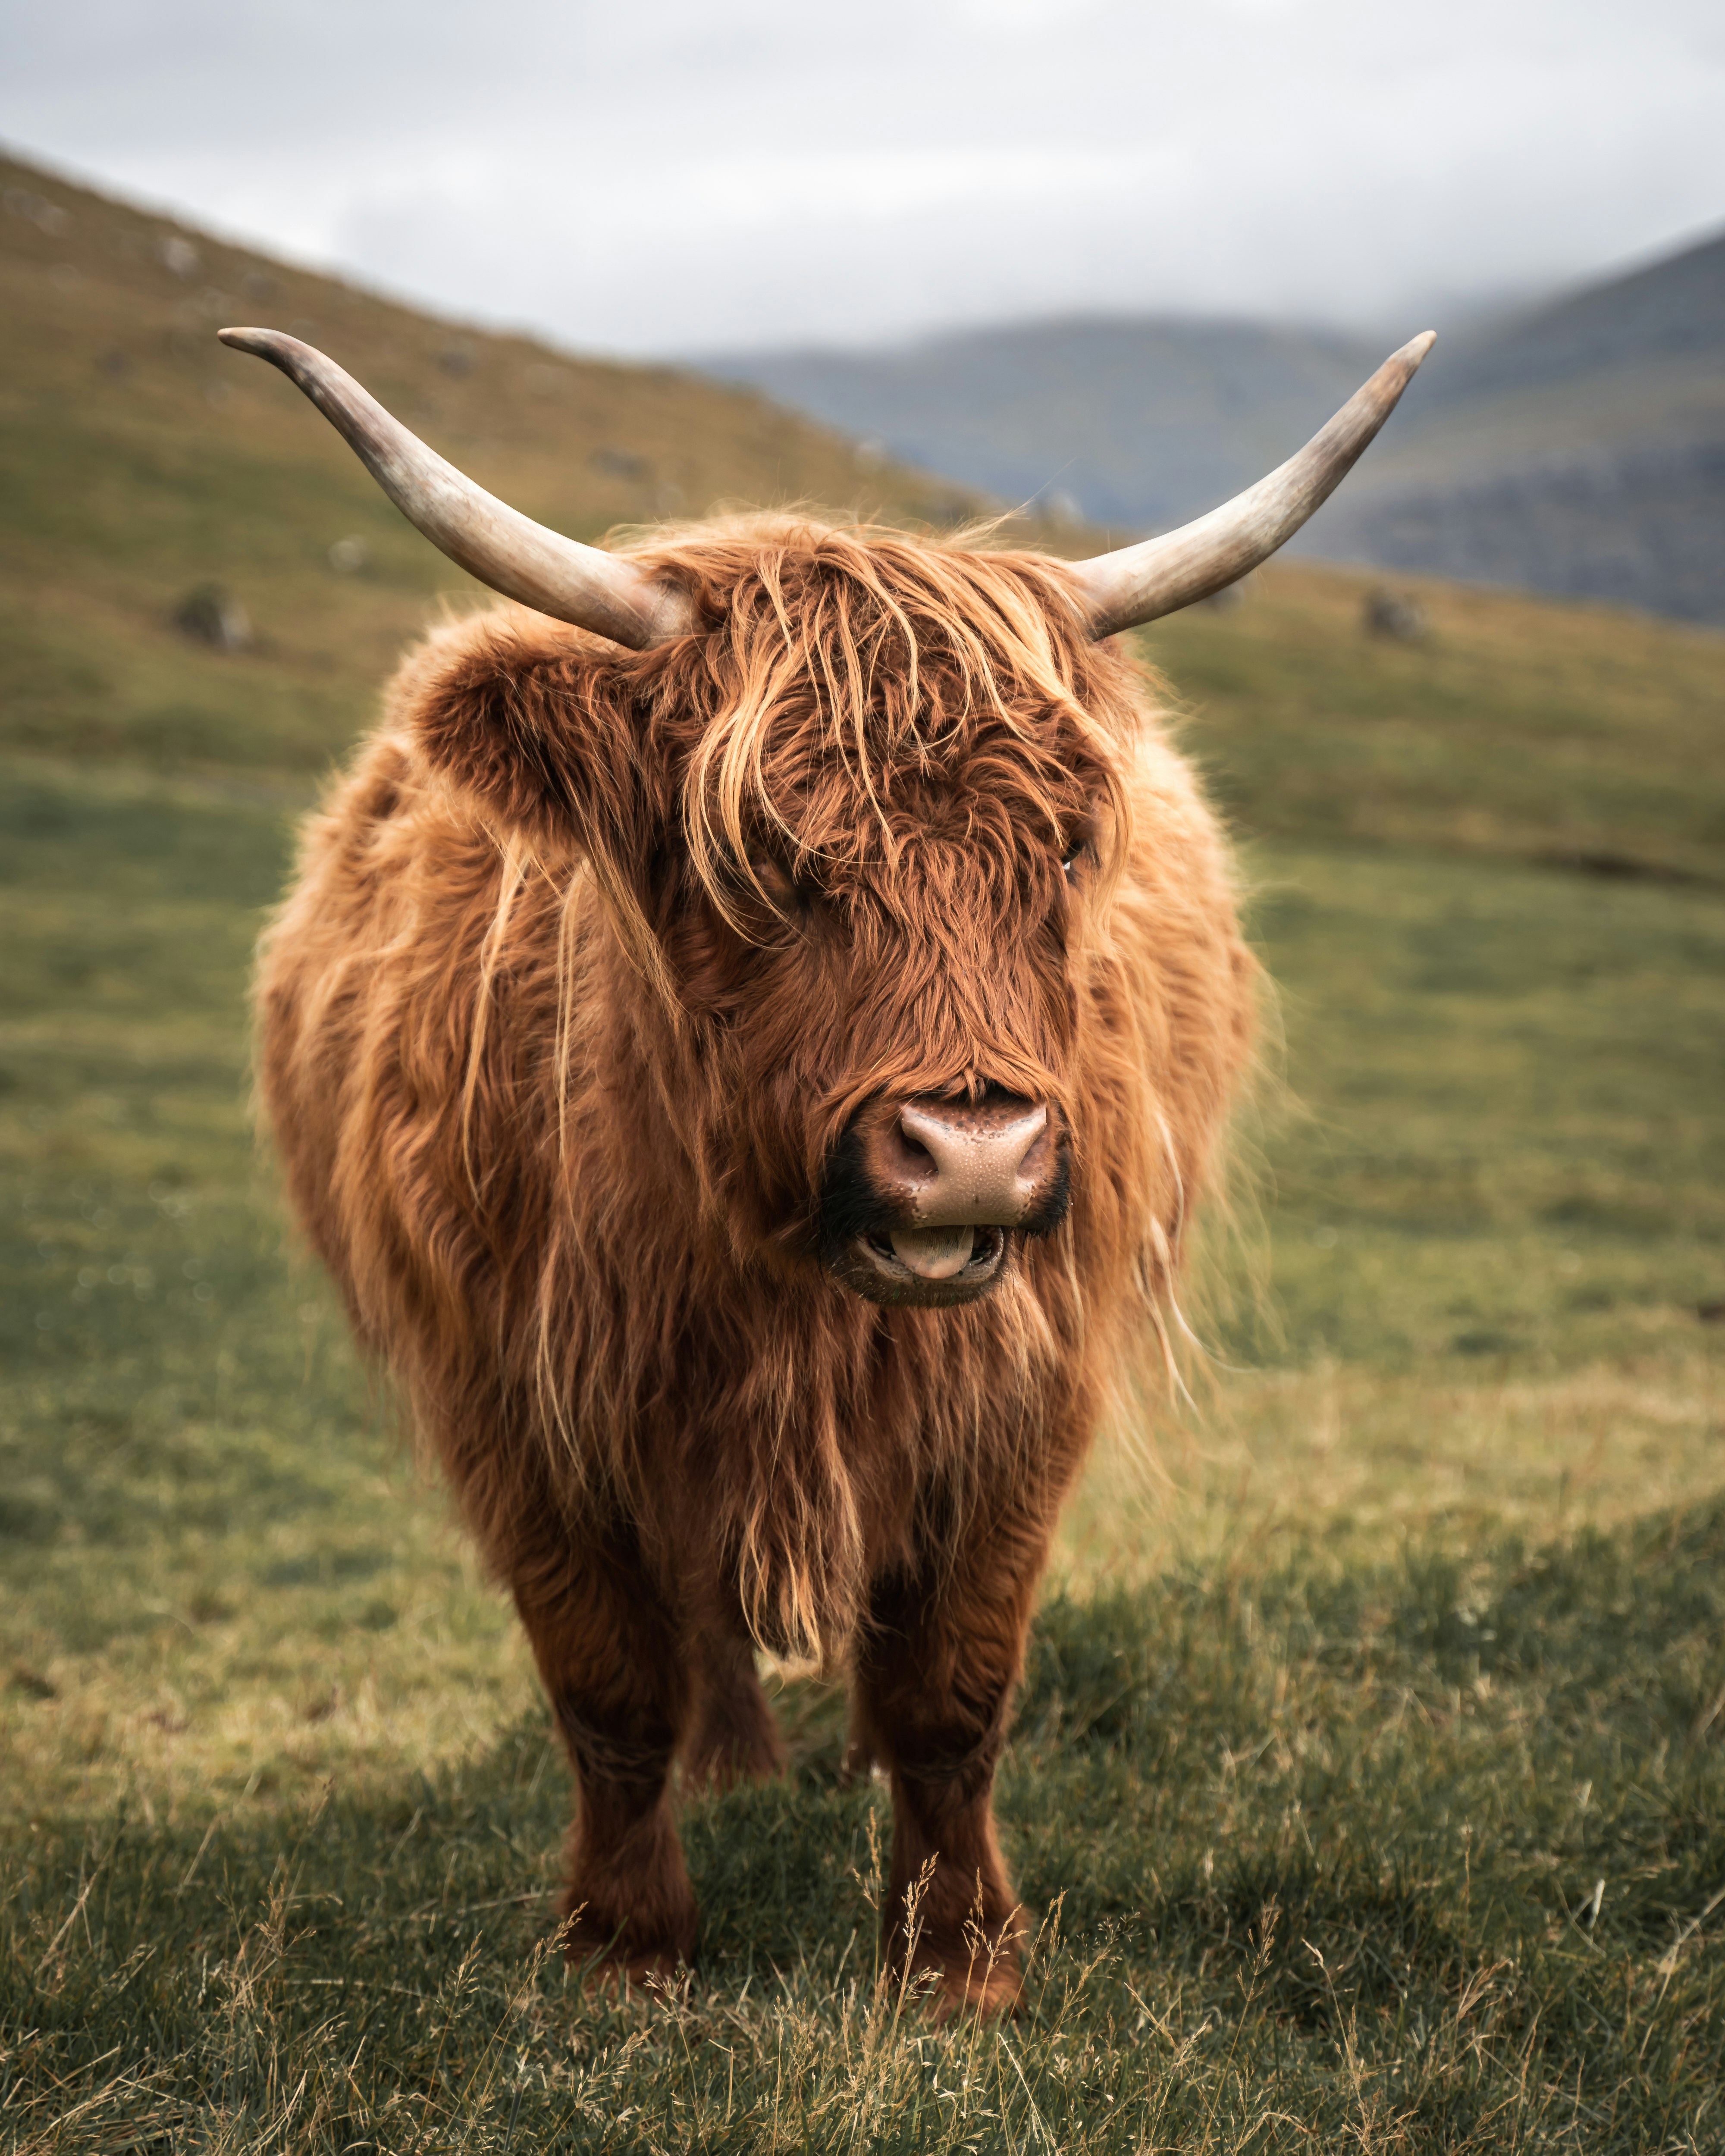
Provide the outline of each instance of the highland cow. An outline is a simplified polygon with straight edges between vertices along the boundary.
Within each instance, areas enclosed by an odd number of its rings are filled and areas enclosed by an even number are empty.
[[[807,1656],[849,1679],[855,1756],[890,1777],[895,1823],[884,1933],[893,1966],[931,1973],[937,2010],[1001,2009],[1018,1994],[1020,1913],[995,1839],[990,1796],[1036,1586],[1060,1509],[1110,1398],[1152,1348],[1251,1042],[1254,985],[1222,835],[1116,631],[1220,588],[1271,553],[1337,482],[1393,406],[1428,340],[1399,353],[1299,458],[1195,526],[1083,564],[781,514],[709,523],[607,554],[533,526],[444,465],[321,355],[274,332],[223,333],[280,366],[320,404],[420,529],[516,606],[438,629],[403,665],[378,729],[305,834],[295,886],[263,943],[257,990],[260,1086],[298,1216],[341,1287],[358,1339],[390,1369],[527,1633],[578,1785],[565,1901],[570,1956],[638,1981],[693,1957],[698,1914],[674,1825],[671,1789],[775,1774],[783,1758],[755,1656]]]

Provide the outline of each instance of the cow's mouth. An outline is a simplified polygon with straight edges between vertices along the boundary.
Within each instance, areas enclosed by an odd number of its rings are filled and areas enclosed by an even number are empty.
[[[1070,1173],[1064,1128],[1046,1104],[987,1089],[979,1100],[928,1095],[896,1101],[885,1096],[865,1104],[846,1126],[822,1180],[819,1217],[819,1255],[832,1275],[863,1298],[884,1306],[950,1307],[978,1301],[1009,1276],[1021,1243],[1055,1231],[1069,1209]]]
[[[926,1284],[938,1286],[961,1281],[979,1286],[991,1280],[1004,1257],[1005,1230],[997,1225],[900,1229],[863,1239],[868,1256],[890,1280],[912,1277]]]
[[[833,1268],[852,1288],[872,1301],[890,1306],[949,1307],[976,1300],[996,1284],[1007,1260],[1007,1230],[997,1225],[975,1226],[883,1229],[856,1236],[837,1257]]]

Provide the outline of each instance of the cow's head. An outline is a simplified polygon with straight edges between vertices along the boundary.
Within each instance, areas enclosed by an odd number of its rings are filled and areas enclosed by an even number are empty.
[[[948,1305],[975,1300],[1005,1276],[1017,1244],[1058,1228],[1071,1194],[1073,1081],[1088,954],[1127,835],[1127,753],[1141,712],[1127,662],[1104,639],[1233,582],[1273,551],[1327,496],[1387,416],[1430,340],[1398,353],[1300,456],[1228,507],[1168,537],[1076,565],[793,518],[753,518],[664,535],[627,556],[579,546],[520,517],[444,465],[321,355],[274,332],[223,332],[284,368],[339,427],[404,512],[454,558],[496,590],[591,634],[552,640],[501,619],[421,710],[424,747],[531,847],[584,854],[691,1073],[670,1104],[713,1199],[744,1247],[819,1261],[877,1303]]]

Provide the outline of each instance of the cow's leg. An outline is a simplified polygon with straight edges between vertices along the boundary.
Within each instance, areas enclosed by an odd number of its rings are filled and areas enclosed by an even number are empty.
[[[721,1620],[704,1626],[691,1645],[696,1697],[683,1754],[684,1774],[689,1787],[727,1789],[742,1782],[768,1780],[783,1771],[786,1758],[777,1725],[757,1673],[752,1642],[740,1625],[726,1626]]]
[[[579,1800],[567,1846],[567,1882],[559,1908],[567,1919],[567,1950],[572,1962],[592,1960],[602,1976],[626,1973],[633,1983],[669,1973],[694,1955],[697,1911],[670,1807],[670,1764],[686,1721],[691,1686],[677,1632],[647,1571],[631,1551],[584,1537],[551,1563],[523,1568],[514,1583],[514,1594],[575,1771]]]
[[[1015,2003],[1020,1986],[1019,1943],[1024,1924],[999,1852],[992,1814],[992,1789],[1046,1537],[1026,1522],[1004,1524],[957,1557],[932,1550],[925,1560],[877,1584],[855,1667],[853,1750],[879,1763],[891,1776],[895,1823],[888,1897],[881,1922],[889,1967],[938,1973],[937,2014],[1002,2011]]]

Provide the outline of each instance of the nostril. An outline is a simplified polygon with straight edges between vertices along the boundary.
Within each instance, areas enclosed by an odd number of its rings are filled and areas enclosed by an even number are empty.
[[[935,1164],[935,1155],[908,1125],[905,1111],[901,1111],[897,1121],[896,1131],[901,1145],[921,1163],[926,1163],[932,1166]]]
[[[1026,1134],[1015,1165],[1015,1173],[1021,1178],[1034,1172],[1034,1164],[1038,1163],[1049,1142],[1049,1120],[1045,1107],[1039,1110],[1039,1118]]]
[[[900,1172],[918,1181],[939,1175],[942,1164],[936,1152],[909,1127],[905,1111],[901,1111],[892,1127]]]

